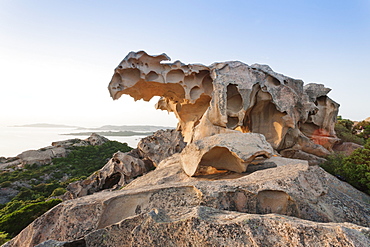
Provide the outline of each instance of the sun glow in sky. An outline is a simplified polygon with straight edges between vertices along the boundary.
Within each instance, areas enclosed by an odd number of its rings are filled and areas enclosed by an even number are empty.
[[[110,1],[91,0],[87,1],[49,1],[1,0],[0,8],[0,125],[26,124],[43,122],[95,127],[107,124],[123,125],[130,124],[175,126],[177,121],[173,115],[154,109],[155,99],[150,102],[135,101],[129,96],[123,96],[117,101],[111,100],[107,87],[116,66],[131,51],[143,50],[153,55],[165,53],[174,60],[180,60],[185,63],[201,63],[207,65],[217,61],[239,60],[248,64],[258,63],[267,64],[275,71],[302,80],[306,83],[317,82],[333,89],[329,96],[341,105],[339,115],[354,120],[361,120],[370,116],[369,98],[370,92],[370,0],[340,1],[297,0],[233,1]]]

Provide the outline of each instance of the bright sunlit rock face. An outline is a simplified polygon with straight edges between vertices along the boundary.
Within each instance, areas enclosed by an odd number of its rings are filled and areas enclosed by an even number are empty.
[[[174,113],[179,121],[177,127],[182,133],[186,142],[191,143],[216,134],[241,132],[246,133],[250,132],[263,134],[273,148],[285,156],[293,158],[301,158],[308,157],[312,160],[312,155],[323,157],[331,153],[333,145],[339,140],[335,134],[334,127],[339,105],[327,96],[329,89],[320,84],[313,84],[303,85],[303,81],[294,79],[275,72],[268,66],[256,64],[250,66],[238,61],[215,63],[209,66],[194,64],[186,65],[178,61],[171,63],[162,63],[170,58],[165,54],[154,56],[149,55],[143,51],[129,53],[117,67],[109,85],[109,90],[113,99],[117,99],[123,94],[128,94],[136,100],[142,99],[148,101],[155,96],[161,96],[156,108]]]

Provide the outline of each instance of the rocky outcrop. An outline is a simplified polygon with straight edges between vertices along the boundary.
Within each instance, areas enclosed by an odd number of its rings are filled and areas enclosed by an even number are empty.
[[[196,177],[190,177],[185,174],[180,165],[180,154],[175,154],[160,163],[156,169],[136,179],[119,191],[105,191],[61,203],[33,222],[5,246],[33,246],[48,240],[66,242],[65,244],[79,243],[84,246],[157,246],[165,244],[176,246],[247,246],[251,244],[258,246],[319,246],[323,245],[344,246],[367,246],[370,241],[370,197],[328,174],[317,166],[310,166],[304,161],[275,157],[261,161],[259,170],[240,174],[232,172],[226,172]]]
[[[102,190],[111,189],[118,189],[127,184],[137,177],[144,174],[153,169],[164,159],[176,153],[181,152],[186,145],[180,132],[173,129],[166,130],[160,130],[151,135],[140,140],[136,149],[134,149],[127,153],[117,152],[113,156],[105,166],[91,175],[87,179],[69,184],[67,188],[68,192],[63,197],[64,200],[72,199],[92,194]]]
[[[153,166],[157,166],[161,161],[170,156],[174,154],[182,151],[186,145],[184,141],[183,137],[180,132],[174,129],[169,129],[165,130],[160,130],[156,131],[153,135],[146,137],[140,140],[137,146],[137,154],[135,157],[142,159],[145,162],[150,162]]]
[[[33,164],[42,165],[47,164],[51,162],[53,158],[65,157],[69,152],[68,148],[75,146],[100,145],[110,140],[104,137],[94,133],[91,136],[84,140],[78,139],[71,139],[63,141],[53,142],[51,146],[46,147],[36,150],[30,150],[23,152],[15,157],[8,158],[6,159],[2,159],[2,163],[0,163],[0,169],[5,169],[8,167],[20,166],[21,167],[27,164]]]
[[[354,150],[355,150],[359,148],[363,148],[364,147],[360,145],[352,142],[342,142],[344,143],[339,143],[335,145],[334,144],[333,150],[337,153],[344,154],[342,155],[348,156],[352,154]]]
[[[324,157],[330,153],[334,144],[339,140],[335,135],[334,126],[339,105],[327,96],[329,89],[320,84],[309,84],[303,87],[303,81],[294,79],[275,72],[266,65],[255,64],[250,66],[236,61],[217,63],[207,66],[195,64],[186,65],[178,61],[171,63],[160,63],[165,60],[170,60],[167,55],[150,56],[143,51],[129,53],[116,69],[109,86],[109,90],[113,99],[117,99],[123,94],[128,94],[136,100],[141,99],[148,101],[154,96],[161,96],[156,108],[173,112],[179,121],[178,128],[182,133],[186,142],[190,143],[211,135],[233,131],[262,133],[275,150],[281,152],[286,149],[295,150],[320,157]]]
[[[267,158],[271,157],[274,151],[263,135],[254,133],[229,133],[227,134],[219,134],[203,138],[187,145],[181,154],[181,163],[184,170],[187,175],[192,176],[204,170],[203,167],[212,167],[218,169],[224,169],[241,173],[246,171],[249,164],[257,158]]]
[[[113,156],[105,166],[98,171],[94,173],[85,180],[77,181],[72,183],[67,186],[67,193],[63,196],[63,200],[67,200],[92,194],[99,191],[109,189],[118,189],[127,184],[131,181],[138,176],[142,175],[154,168],[150,164],[146,163],[142,160],[134,157],[129,154],[131,153],[123,153],[119,151],[113,155]]]

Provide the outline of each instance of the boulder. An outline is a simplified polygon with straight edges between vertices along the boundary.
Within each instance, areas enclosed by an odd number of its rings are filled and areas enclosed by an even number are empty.
[[[119,191],[104,191],[61,203],[34,221],[17,236],[3,246],[33,246],[48,240],[64,241],[71,245],[78,242],[85,246],[156,246],[166,244],[176,246],[226,246],[246,245],[253,243],[258,246],[318,246],[330,244],[340,246],[367,246],[370,240],[370,197],[358,191],[349,185],[328,174],[317,166],[310,166],[304,161],[275,157],[261,161],[265,164],[270,163],[276,167],[256,171],[251,173],[239,173],[229,172],[197,177],[190,177],[185,174],[180,165],[180,154],[175,154],[161,162],[156,169],[136,179]]]
[[[187,175],[192,176],[196,174],[202,167],[210,166],[217,169],[226,169],[232,171],[241,173],[246,171],[249,164],[258,157],[263,157],[267,158],[271,157],[274,151],[263,135],[255,133],[246,133],[234,132],[236,133],[219,134],[203,138],[187,145],[181,154],[181,163],[184,170]]]
[[[124,153],[117,151],[105,166],[84,180],[71,183],[67,186],[67,193],[63,197],[64,200],[71,199],[84,196],[89,195],[102,190],[111,189],[118,189],[127,184],[135,178],[140,175],[142,175],[152,169],[154,168],[147,164],[142,160],[134,157],[129,154],[131,153]]]
[[[105,166],[84,180],[74,182],[68,185],[67,192],[63,197],[64,200],[67,200],[92,194],[107,189],[112,190],[121,188],[130,182],[135,178],[148,172],[149,171],[154,169],[161,161],[174,154],[181,152],[186,145],[180,132],[173,129],[166,130],[159,130],[152,135],[141,139],[136,149],[134,149],[126,153],[119,152],[115,153]]]
[[[352,154],[354,150],[359,149],[357,148],[362,148],[364,147],[360,145],[352,142],[341,142],[343,143],[339,143],[334,146],[333,149],[336,153],[340,153],[346,155],[344,156],[348,156]]]
[[[184,141],[183,137],[180,132],[174,129],[168,129],[166,130],[160,130],[156,131],[153,135],[146,137],[140,140],[137,146],[138,158],[139,158],[150,163],[154,166],[157,166],[161,161],[170,156],[174,154],[182,151],[186,145]]]
[[[17,156],[21,161],[22,166],[23,165],[28,164],[35,164],[42,165],[47,164],[51,162],[53,158],[64,157],[66,156],[67,152],[67,150],[63,147],[56,147],[50,146],[52,147],[48,147],[37,150],[30,150],[23,152]]]

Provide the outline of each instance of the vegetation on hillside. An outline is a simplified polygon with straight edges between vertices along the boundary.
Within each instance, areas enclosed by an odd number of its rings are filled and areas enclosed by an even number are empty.
[[[343,120],[341,116],[338,116],[336,125],[335,126],[335,130],[337,135],[342,141],[347,142],[353,142],[362,145],[364,145],[366,141],[370,136],[370,122],[362,121],[354,125],[354,122],[348,119],[344,119]]]
[[[12,171],[3,171],[0,175],[0,187],[11,187],[20,191],[10,202],[0,205],[0,244],[16,235],[25,227],[35,219],[54,206],[61,202],[61,200],[54,198],[65,193],[67,185],[72,182],[83,179],[103,167],[112,155],[114,153],[118,151],[126,152],[132,149],[126,143],[122,143],[115,141],[109,141],[100,146],[91,146],[73,147],[67,157],[53,159],[52,163],[45,165],[27,165],[21,169],[16,169]]]
[[[360,190],[370,195],[370,126],[370,122],[363,121],[354,125],[354,122],[348,119],[342,119],[339,115],[335,128],[337,136],[344,142],[353,142],[364,146],[364,148],[357,149],[350,155],[346,157],[342,154],[334,154],[326,158],[328,161],[321,165],[325,170],[350,184]]]
[[[340,154],[335,154],[329,157],[328,156],[328,161],[321,165],[323,168],[330,173],[347,182],[358,189],[370,195],[370,140],[368,138],[364,148],[360,148],[355,150],[352,154],[347,157]]]

